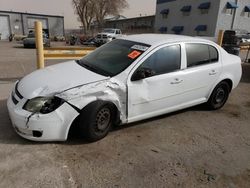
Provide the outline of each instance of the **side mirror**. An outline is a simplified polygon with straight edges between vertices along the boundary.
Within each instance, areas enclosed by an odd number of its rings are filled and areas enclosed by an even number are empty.
[[[131,81],[138,81],[144,79],[148,77],[150,77],[156,74],[155,73],[153,70],[152,70],[148,68],[141,68],[137,70],[133,75],[131,79]]]

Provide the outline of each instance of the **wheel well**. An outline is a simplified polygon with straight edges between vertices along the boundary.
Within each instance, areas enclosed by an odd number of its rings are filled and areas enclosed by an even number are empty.
[[[121,121],[120,116],[120,112],[115,104],[109,101],[101,101],[106,103],[110,105],[111,105],[114,110],[114,117],[115,115],[114,123],[115,125],[119,125]],[[79,119],[81,114],[79,114],[74,120],[70,126],[68,133],[68,137],[72,135],[73,134],[75,133],[71,133],[77,131],[79,128],[79,121],[80,121]],[[95,101],[93,102],[92,102],[85,106],[84,108],[80,110],[81,112],[88,107],[88,106],[98,102],[101,102],[99,101]]]
[[[228,83],[230,87],[230,92],[231,92],[233,85],[233,83],[231,79],[227,79],[223,80],[223,81]]]

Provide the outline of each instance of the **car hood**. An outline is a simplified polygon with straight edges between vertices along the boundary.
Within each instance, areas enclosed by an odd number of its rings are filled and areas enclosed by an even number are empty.
[[[47,67],[43,69],[34,72],[24,77],[18,84],[18,90],[22,96],[27,99],[31,99],[35,97],[42,96],[46,96],[53,95],[72,88],[83,85],[100,81],[109,78],[90,71],[79,65],[74,61],[63,63]]]

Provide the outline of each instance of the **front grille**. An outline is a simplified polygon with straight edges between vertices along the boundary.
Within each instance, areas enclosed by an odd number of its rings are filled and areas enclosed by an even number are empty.
[[[107,39],[109,37],[105,34],[98,34],[97,37],[99,39],[104,38],[102,39]]]
[[[18,103],[18,100],[15,98],[13,92],[12,94],[12,100],[15,105],[19,104]]]
[[[15,87],[15,92],[17,96],[21,99],[23,99],[23,97],[18,90],[18,82]]]

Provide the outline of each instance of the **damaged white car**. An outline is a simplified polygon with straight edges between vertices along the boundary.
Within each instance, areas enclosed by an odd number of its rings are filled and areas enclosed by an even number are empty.
[[[225,104],[231,91],[238,85],[242,74],[240,58],[229,54],[219,46],[213,42],[197,38],[182,36],[170,35],[144,34],[142,35],[132,35],[115,40],[101,47],[78,61],[72,61],[47,67],[47,68],[33,72],[16,83],[7,103],[9,114],[13,125],[17,133],[24,138],[37,141],[62,141],[67,140],[69,131],[74,120],[79,118],[81,132],[88,140],[93,141],[99,140],[107,135],[112,125],[119,125],[133,122],[160,115],[203,103],[207,103],[210,109],[219,109]]]

